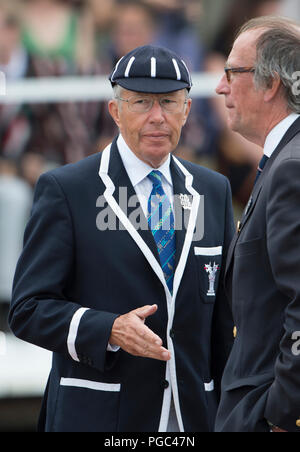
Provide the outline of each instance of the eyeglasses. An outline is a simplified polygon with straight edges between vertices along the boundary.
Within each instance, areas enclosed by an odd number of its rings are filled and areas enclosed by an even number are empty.
[[[145,113],[151,110],[155,102],[155,98],[149,96],[145,97],[139,96],[133,96],[127,99],[124,99],[120,97],[116,96],[116,99],[123,101],[128,103],[128,108],[131,112],[140,113]],[[181,100],[177,100],[171,97],[162,97],[157,100],[163,110],[169,113],[178,113],[183,110],[183,105],[187,104],[187,100],[183,101]]]
[[[225,67],[224,70],[226,75],[227,81],[230,84],[232,80],[232,74],[235,73],[251,73],[255,72],[255,68],[251,67],[239,67],[235,68]]]

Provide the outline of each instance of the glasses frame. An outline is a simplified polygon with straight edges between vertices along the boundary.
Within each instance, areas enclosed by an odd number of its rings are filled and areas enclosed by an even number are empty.
[[[231,74],[234,73],[253,73],[255,72],[255,68],[253,67],[225,67],[224,69],[226,76],[228,84],[232,83],[231,82]]]
[[[120,96],[116,96],[115,98],[121,101],[126,102],[128,103],[128,109],[132,112],[141,114],[149,112],[153,107],[155,101],[156,100],[150,97],[152,101],[152,103],[148,109],[143,112],[138,112],[131,109],[130,110],[129,104],[130,106],[130,99],[131,99],[137,96],[132,96],[127,99],[121,98]],[[162,100],[166,98],[162,97],[158,100],[158,101],[163,111],[172,114],[179,113],[179,111],[173,111],[175,112],[169,111],[161,104],[161,102]],[[187,98],[184,102],[182,107],[188,103],[188,99]],[[178,103],[177,99],[176,102],[177,103]]]

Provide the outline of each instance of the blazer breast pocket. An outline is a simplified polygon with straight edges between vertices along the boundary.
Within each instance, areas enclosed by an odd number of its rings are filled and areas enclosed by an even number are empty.
[[[201,298],[204,303],[214,303],[218,287],[219,281],[219,277],[221,269],[222,257],[222,246],[218,246],[214,247],[194,247],[194,255],[195,255],[200,294]]]

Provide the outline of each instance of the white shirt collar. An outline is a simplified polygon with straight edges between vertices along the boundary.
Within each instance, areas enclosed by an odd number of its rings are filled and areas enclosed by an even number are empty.
[[[285,118],[274,127],[268,135],[265,142],[264,149],[264,153],[267,157],[271,157],[272,154],[283,137],[292,124],[300,117],[300,115],[295,113],[291,113],[290,115]]]
[[[117,144],[120,155],[123,163],[131,182],[134,187],[147,177],[148,175],[153,169],[152,167],[138,158],[128,146],[121,134],[120,134],[117,140]],[[170,162],[171,158],[170,153],[167,159],[161,167],[157,168],[162,174],[168,183],[172,186],[172,180],[170,170]]]

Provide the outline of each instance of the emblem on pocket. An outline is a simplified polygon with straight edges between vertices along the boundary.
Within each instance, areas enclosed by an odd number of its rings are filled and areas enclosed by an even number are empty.
[[[204,267],[207,273],[208,273],[209,285],[209,289],[207,293],[207,296],[215,296],[215,284],[216,274],[219,268],[219,264],[218,266],[214,261],[213,267],[211,264],[211,261],[210,263],[205,265]]]

